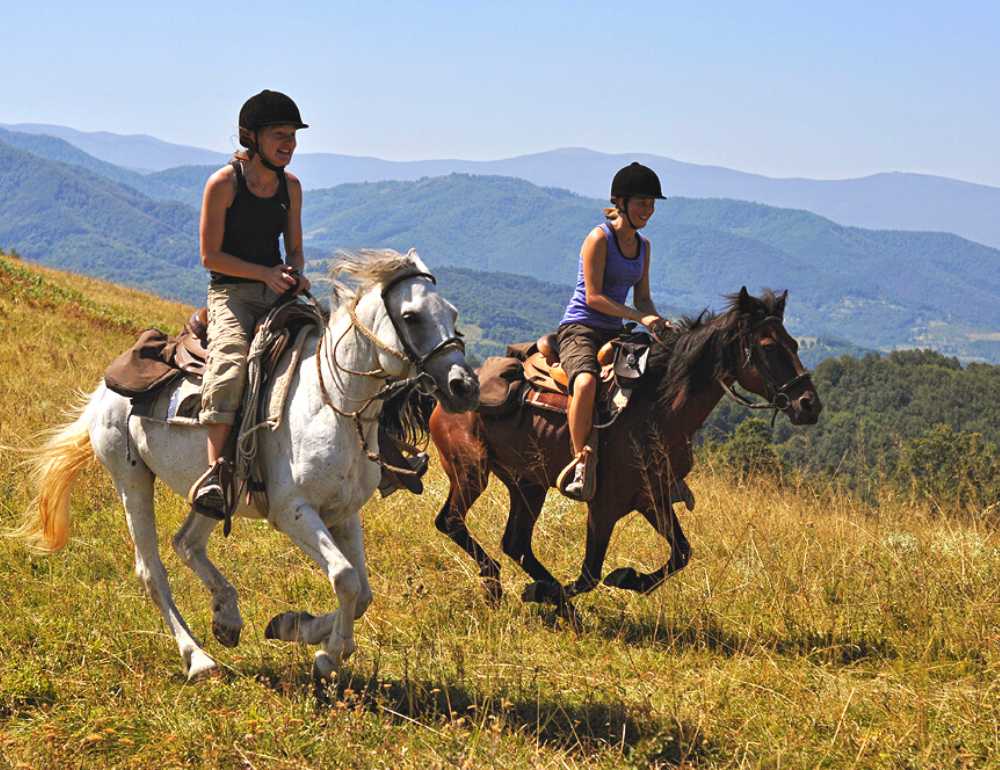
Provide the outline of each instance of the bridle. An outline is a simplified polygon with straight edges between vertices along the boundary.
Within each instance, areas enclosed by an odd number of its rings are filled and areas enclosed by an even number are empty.
[[[436,280],[432,274],[420,271],[405,273],[394,278],[385,285],[381,292],[381,299],[387,315],[404,350],[399,351],[386,344],[370,329],[361,322],[356,311],[360,296],[356,296],[347,310],[351,323],[335,343],[332,352],[328,356],[332,369],[349,374],[374,377],[384,380],[385,384],[375,395],[361,401],[361,406],[353,412],[343,410],[336,406],[329,397],[322,371],[322,349],[325,333],[321,336],[317,346],[316,359],[320,390],[324,403],[337,414],[353,420],[363,451],[368,459],[394,472],[415,475],[415,471],[408,468],[399,468],[384,463],[379,456],[369,450],[363,430],[363,422],[374,422],[378,418],[363,416],[366,409],[376,401],[384,401],[412,386],[425,395],[432,395],[437,386],[430,374],[426,373],[426,367],[431,360],[451,350],[458,350],[464,354],[466,349],[464,342],[459,334],[444,339],[423,355],[414,350],[403,331],[400,320],[396,318],[386,302],[387,294],[404,281],[415,279],[427,280],[436,285]],[[340,343],[352,329],[374,344],[378,349],[400,360],[408,361],[416,371],[416,376],[394,381],[392,376],[382,368],[365,372],[352,370],[340,364],[337,359],[337,351]],[[342,395],[351,400],[338,385]]]
[[[811,373],[807,370],[780,384],[778,379],[767,366],[761,354],[761,347],[754,338],[754,334],[765,326],[773,323],[782,324],[783,318],[771,315],[764,318],[751,325],[744,325],[740,335],[740,342],[744,358],[744,367],[754,369],[760,377],[767,393],[767,403],[754,403],[745,396],[735,391],[735,380],[732,386],[727,385],[724,378],[719,379],[720,384],[727,395],[741,405],[751,409],[772,409],[772,428],[778,412],[786,412],[794,405],[786,392],[797,384],[810,377]]]

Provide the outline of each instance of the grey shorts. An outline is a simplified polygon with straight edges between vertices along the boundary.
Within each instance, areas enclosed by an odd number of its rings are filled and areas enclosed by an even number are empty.
[[[560,326],[557,331],[560,362],[568,377],[570,393],[572,394],[575,377],[582,373],[589,373],[599,378],[600,374],[600,367],[597,360],[597,353],[603,345],[618,336],[619,330],[611,330],[595,328],[582,323],[568,323]]]
[[[202,424],[233,424],[243,396],[248,365],[247,359],[257,320],[268,311],[278,296],[262,282],[250,282],[223,284],[211,287],[208,294],[208,355],[203,382],[200,420]]]

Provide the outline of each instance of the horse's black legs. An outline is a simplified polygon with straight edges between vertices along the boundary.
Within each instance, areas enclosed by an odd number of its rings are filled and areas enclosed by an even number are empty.
[[[540,485],[532,483],[507,483],[510,494],[510,511],[502,541],[503,552],[514,561],[534,580],[555,582],[555,578],[538,560],[533,553],[532,542],[534,528],[543,506],[547,489]]]
[[[573,597],[579,594],[589,592],[600,583],[602,570],[608,547],[615,522],[607,520],[611,517],[602,517],[592,502],[589,512],[585,554],[580,576],[565,589],[568,597]]]
[[[662,567],[650,573],[641,574],[632,568],[620,568],[610,573],[604,581],[607,585],[646,594],[658,588],[668,577],[686,566],[690,559],[691,547],[670,504],[665,504],[661,507],[655,505],[639,511],[667,541],[671,546],[671,554],[667,563]]]
[[[496,603],[502,598],[502,590],[499,579],[500,573],[500,564],[488,554],[470,533],[466,524],[465,517],[471,503],[460,502],[453,493],[445,502],[435,521],[436,527],[472,557],[479,567],[487,599]]]

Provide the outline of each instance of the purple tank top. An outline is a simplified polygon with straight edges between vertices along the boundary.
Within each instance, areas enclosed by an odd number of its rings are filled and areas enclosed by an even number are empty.
[[[625,304],[629,292],[641,279],[648,254],[647,242],[644,236],[638,234],[640,242],[637,256],[631,259],[624,257],[621,253],[609,225],[605,223],[601,225],[607,244],[607,258],[604,272],[603,293],[610,298],[620,303]],[[622,319],[593,309],[587,304],[582,253],[575,290],[562,319],[561,323],[583,323],[589,326],[602,329],[619,329],[622,325]]]

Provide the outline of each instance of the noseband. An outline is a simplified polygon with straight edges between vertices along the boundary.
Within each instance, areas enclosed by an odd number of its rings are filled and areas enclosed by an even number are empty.
[[[735,401],[743,406],[753,409],[772,409],[772,428],[778,412],[786,412],[793,406],[787,391],[812,375],[807,371],[793,377],[781,384],[764,362],[760,350],[760,345],[755,341],[753,336],[758,330],[771,323],[783,324],[783,319],[777,316],[768,316],[741,331],[740,341],[744,357],[744,367],[753,368],[761,378],[767,392],[769,401],[765,403],[755,403],[726,384],[722,378],[719,381],[724,391]]]

